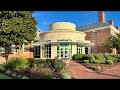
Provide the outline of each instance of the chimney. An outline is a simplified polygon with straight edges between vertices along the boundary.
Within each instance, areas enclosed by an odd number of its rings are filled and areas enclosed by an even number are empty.
[[[108,22],[109,24],[114,26],[114,24],[113,20],[109,20]]]
[[[99,23],[100,22],[105,22],[105,13],[103,11],[99,11],[98,14]]]

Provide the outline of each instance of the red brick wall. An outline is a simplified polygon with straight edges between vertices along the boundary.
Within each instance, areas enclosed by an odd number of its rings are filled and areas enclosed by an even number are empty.
[[[100,30],[96,31],[96,43],[97,53],[111,53],[111,50],[107,49],[108,48],[103,47],[103,43],[105,42],[105,39],[106,41],[111,34],[111,30],[109,27],[108,29]],[[86,38],[84,39],[89,40],[92,42],[93,42],[92,37],[93,32],[91,31],[89,32],[85,32],[86,34]]]

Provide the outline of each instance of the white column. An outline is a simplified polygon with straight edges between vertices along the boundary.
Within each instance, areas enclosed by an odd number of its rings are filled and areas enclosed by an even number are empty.
[[[77,45],[72,45],[72,56],[75,54],[77,54]]]
[[[51,59],[55,59],[53,58],[57,57],[57,45],[55,45],[51,44]]]

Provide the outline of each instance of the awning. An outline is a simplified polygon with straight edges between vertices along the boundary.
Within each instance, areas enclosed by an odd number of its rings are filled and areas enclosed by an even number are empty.
[[[84,41],[75,41],[77,42],[69,41],[55,41],[43,42],[37,42],[32,45],[36,46],[49,44],[53,44],[64,43],[69,43],[73,45],[82,45],[86,47],[90,47],[96,45],[93,43],[89,43],[91,42],[86,40]]]

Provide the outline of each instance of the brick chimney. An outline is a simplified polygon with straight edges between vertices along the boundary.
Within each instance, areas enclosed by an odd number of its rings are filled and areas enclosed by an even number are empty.
[[[99,10],[98,15],[99,22],[105,22],[105,15],[104,11],[100,11]]]
[[[109,24],[114,26],[114,24],[113,20],[109,20],[108,22]]]

